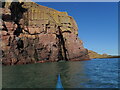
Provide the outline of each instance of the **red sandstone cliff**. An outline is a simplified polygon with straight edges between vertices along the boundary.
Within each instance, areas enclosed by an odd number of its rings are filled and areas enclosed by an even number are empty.
[[[88,52],[88,50],[83,47],[83,44],[81,40],[79,40],[78,35],[78,28],[76,23],[74,19],[65,12],[60,12],[56,10],[46,7],[37,4],[32,2],[27,2],[21,3],[17,2],[14,2],[10,3],[9,7],[4,3],[3,3],[1,8],[0,9],[4,12],[0,15],[2,15],[1,24],[2,22],[1,31],[1,37],[2,41],[0,42],[2,49],[1,47],[2,53],[2,63],[5,65],[24,64],[30,63],[34,63],[42,60],[43,61],[52,61],[67,60],[65,61],[74,60],[85,60],[89,59]]]

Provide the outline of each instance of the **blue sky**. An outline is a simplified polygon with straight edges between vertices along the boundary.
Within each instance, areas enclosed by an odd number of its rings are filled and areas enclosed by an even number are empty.
[[[56,10],[64,12],[64,11],[68,12],[69,15],[73,17],[76,21],[79,28],[78,33],[79,38],[83,41],[84,45],[84,47],[90,50],[92,50],[100,54],[106,53],[110,55],[118,55],[118,3],[116,2],[39,2],[39,4],[45,6],[56,9]]]

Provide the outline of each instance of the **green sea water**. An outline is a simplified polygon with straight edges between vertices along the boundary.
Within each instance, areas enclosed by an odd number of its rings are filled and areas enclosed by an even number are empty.
[[[55,88],[57,81],[57,75],[60,74],[61,76],[61,80],[64,88],[118,88],[118,74],[119,70],[118,65],[118,58],[113,58],[115,59],[95,59],[87,61],[79,61],[61,62],[56,62],[40,63],[23,65],[5,66],[2,67],[2,87],[5,88]]]

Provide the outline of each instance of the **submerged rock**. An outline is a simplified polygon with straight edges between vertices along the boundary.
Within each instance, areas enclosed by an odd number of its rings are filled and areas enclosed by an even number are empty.
[[[2,17],[2,21],[1,19],[2,24],[1,31],[3,35],[2,36],[2,40],[0,43],[2,47],[2,52],[4,52],[2,56],[2,63],[5,65],[24,64],[39,62],[49,61],[53,61],[66,60],[66,61],[73,60],[85,60],[89,59],[88,52],[88,50],[83,47],[83,44],[81,40],[79,40],[78,35],[78,28],[76,23],[74,19],[65,12],[60,12],[51,8],[45,7],[37,4],[33,2],[11,2],[13,3],[9,3],[9,6],[1,7],[2,12],[3,10]]]

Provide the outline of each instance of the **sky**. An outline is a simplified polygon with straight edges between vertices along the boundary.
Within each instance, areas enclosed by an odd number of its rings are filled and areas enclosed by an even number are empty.
[[[106,53],[110,55],[118,55],[118,3],[116,2],[37,2],[38,4],[52,8],[58,10],[58,11],[67,12],[68,14],[69,15],[73,17],[77,23],[78,27],[78,37],[83,41],[84,45],[84,47],[88,49],[88,50],[92,50],[100,54],[102,54]]]

